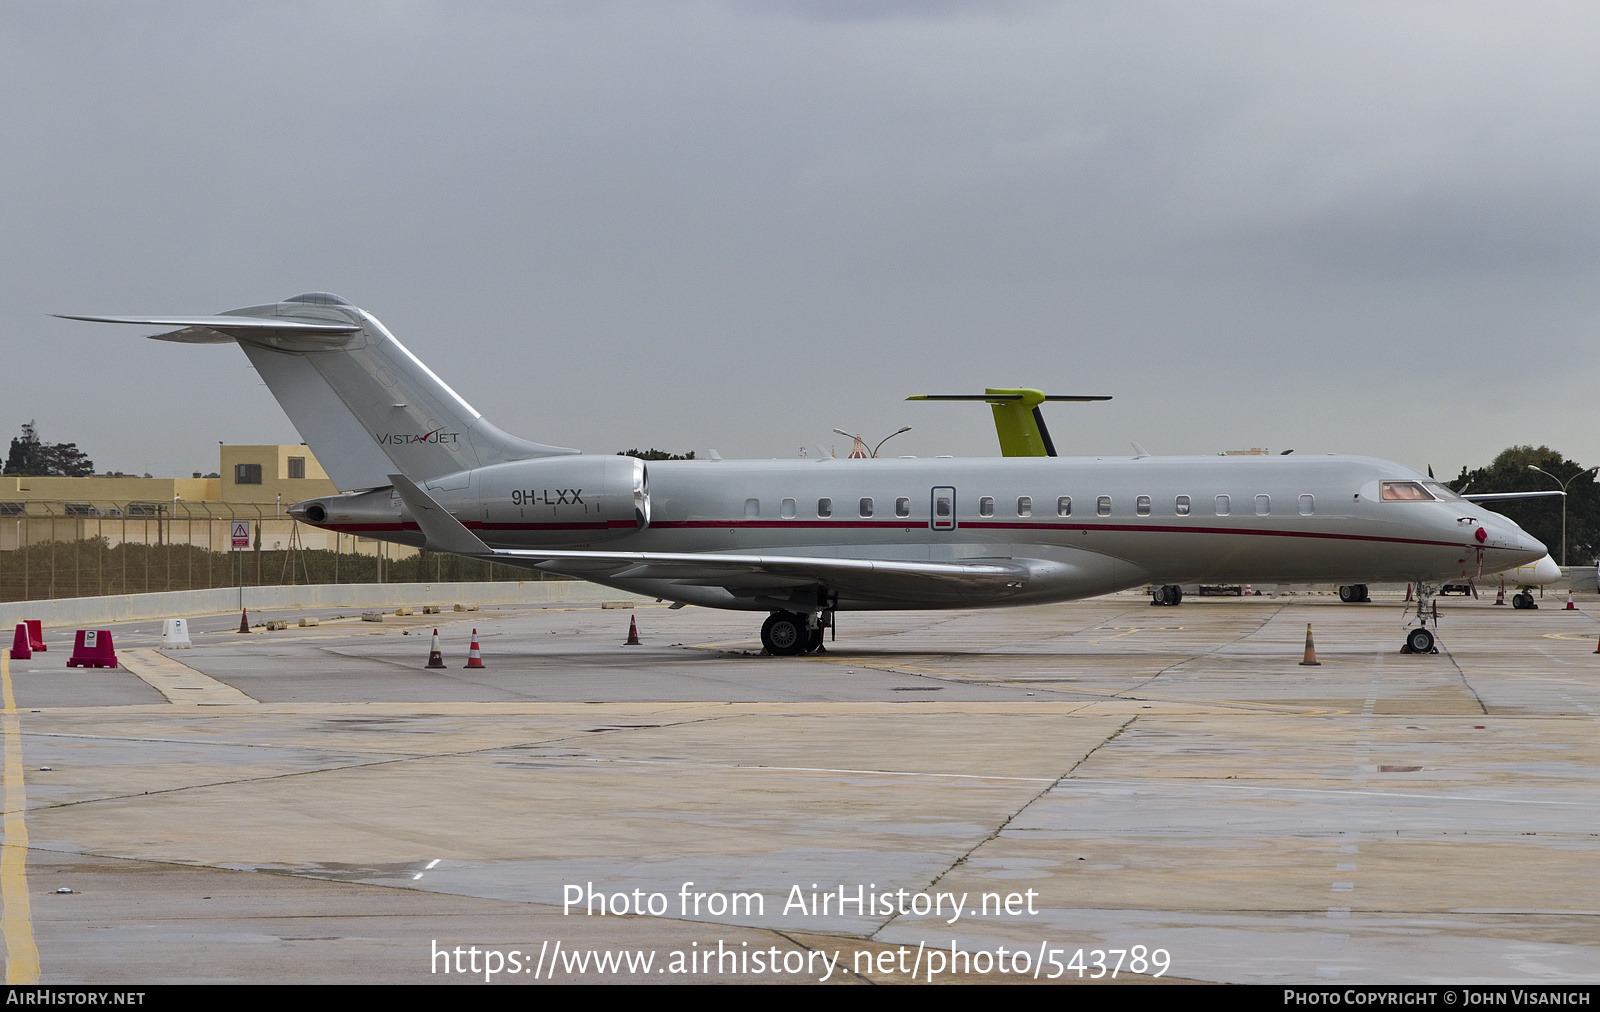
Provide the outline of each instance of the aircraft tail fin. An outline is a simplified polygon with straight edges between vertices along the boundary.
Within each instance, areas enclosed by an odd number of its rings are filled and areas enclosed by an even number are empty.
[[[1040,391],[1026,388],[987,388],[983,395],[918,395],[906,398],[910,400],[938,400],[983,401],[991,406],[1003,456],[1058,456],[1039,406],[1046,401],[1094,401],[1111,400],[1109,396],[1048,395]]]
[[[104,317],[73,316],[69,319],[178,327],[151,337],[187,343],[238,342],[337,487],[346,491],[387,486],[396,471],[437,489],[465,485],[465,476],[453,482],[449,476],[486,465],[536,457],[575,454],[580,451],[530,442],[507,434],[489,422],[397,340],[376,318],[333,294],[309,293],[278,303],[229,311],[215,316]]]

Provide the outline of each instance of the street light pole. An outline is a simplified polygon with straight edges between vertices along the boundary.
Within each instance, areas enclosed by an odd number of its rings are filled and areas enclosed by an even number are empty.
[[[912,426],[904,426],[880,440],[870,453],[870,458],[877,458],[879,450],[883,444],[893,437],[911,430]],[[852,433],[837,427],[832,430],[838,434],[850,437],[865,448],[865,440],[861,435]]]
[[[891,438],[898,435],[911,430],[912,426],[905,426],[887,436],[876,445],[872,452],[872,457],[877,459],[879,448]]]
[[[1533,464],[1528,464],[1529,468],[1555,480],[1561,488],[1562,494],[1561,533],[1561,565],[1564,569],[1567,564],[1566,551],[1567,547],[1566,530],[1567,490],[1570,483],[1583,475],[1600,470],[1600,464],[1574,475],[1565,482],[1554,475]]]

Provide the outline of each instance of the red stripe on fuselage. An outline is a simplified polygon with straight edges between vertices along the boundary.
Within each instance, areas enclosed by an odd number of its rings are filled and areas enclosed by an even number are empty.
[[[650,530],[702,529],[786,530],[867,529],[892,530],[896,528],[949,536],[964,528],[987,530],[1074,531],[1259,536],[1416,545],[1464,549],[1517,550],[1508,547],[1389,536],[1249,528],[1230,528],[1157,524],[1065,524],[1045,522],[1033,523],[986,521],[965,521],[953,530],[930,531],[925,522],[906,523],[907,517],[881,520],[706,520],[653,522]],[[636,526],[630,521],[555,523],[488,523],[473,521],[463,524],[470,529],[488,531],[581,531]],[[414,522],[321,525],[326,529],[344,533],[375,531],[420,531]]]

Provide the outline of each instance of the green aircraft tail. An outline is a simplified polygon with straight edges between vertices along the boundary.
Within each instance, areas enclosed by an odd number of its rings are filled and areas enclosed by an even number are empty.
[[[1110,401],[1110,396],[1047,395],[1038,390],[1026,388],[987,388],[983,395],[913,395],[906,400],[984,401],[992,407],[1002,456],[1058,456],[1039,406],[1046,401]]]

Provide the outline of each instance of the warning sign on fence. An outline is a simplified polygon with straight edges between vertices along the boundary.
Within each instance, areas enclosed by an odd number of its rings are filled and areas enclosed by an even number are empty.
[[[232,521],[231,526],[231,548],[235,550],[248,549],[250,545],[250,521]]]

